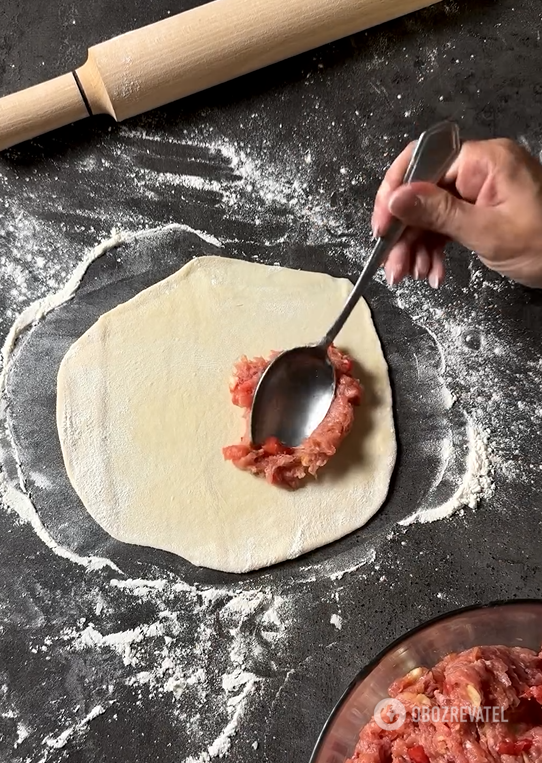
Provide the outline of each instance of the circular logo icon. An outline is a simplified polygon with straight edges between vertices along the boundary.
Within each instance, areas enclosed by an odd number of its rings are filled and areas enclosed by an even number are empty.
[[[380,728],[384,730],[395,730],[401,727],[405,721],[406,715],[406,709],[402,702],[396,699],[385,698],[377,704],[374,711],[374,717],[375,721]]]

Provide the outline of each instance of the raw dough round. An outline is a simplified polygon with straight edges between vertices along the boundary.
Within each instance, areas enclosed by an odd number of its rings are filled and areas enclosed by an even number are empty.
[[[105,314],[71,347],[62,362],[58,375],[57,424],[68,476],[88,511],[104,530],[120,541],[159,548],[178,554],[194,564],[239,573],[275,564],[340,538],[366,523],[385,500],[396,455],[391,392],[386,364],[367,304],[361,301],[339,337],[337,345],[360,361],[359,376],[367,392],[352,429],[337,455],[315,480],[294,492],[276,488],[223,460],[221,447],[238,441],[243,429],[241,411],[231,404],[227,381],[233,365],[240,355],[254,356],[317,340],[332,323],[352,287],[349,281],[319,274],[211,256],[194,259],[173,275]]]

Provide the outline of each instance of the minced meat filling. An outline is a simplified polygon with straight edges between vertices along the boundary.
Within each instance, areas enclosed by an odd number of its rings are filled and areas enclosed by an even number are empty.
[[[406,711],[406,721],[395,730],[387,730],[380,727],[374,717],[362,730],[354,754],[347,763],[542,763],[542,654],[521,647],[481,646],[456,654],[448,655],[431,670],[420,666],[390,686],[389,696],[401,701]]]
[[[362,388],[358,380],[352,376],[352,359],[331,345],[328,352],[329,358],[336,370],[337,385],[336,393],[326,417],[310,436],[295,448],[286,447],[275,438],[268,438],[259,448],[251,443],[248,425],[254,392],[261,376],[270,363],[279,353],[272,353],[268,359],[261,357],[250,360],[244,355],[235,366],[234,374],[230,383],[230,390],[233,404],[243,408],[248,430],[239,444],[223,448],[224,458],[239,468],[263,477],[271,484],[295,489],[307,475],[315,476],[318,470],[323,467],[336,452],[340,444],[352,427],[355,406],[359,405],[362,395]]]

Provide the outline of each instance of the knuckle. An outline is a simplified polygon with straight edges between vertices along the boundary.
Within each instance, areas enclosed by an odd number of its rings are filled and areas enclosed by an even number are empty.
[[[456,161],[457,169],[457,174],[459,178],[464,180],[465,174],[470,181],[473,169],[483,164],[488,154],[488,147],[487,142],[473,141],[467,141],[462,145],[460,155]]]
[[[530,156],[529,152],[522,146],[515,141],[509,138],[498,138],[484,141],[469,141],[464,143],[462,149],[462,156],[468,162],[472,163],[483,159],[488,160],[493,164],[506,168],[516,165],[519,161],[523,162],[525,158]]]
[[[494,141],[496,149],[497,149],[500,161],[507,166],[515,165],[519,162],[523,162],[530,155],[526,148],[514,141],[508,138],[501,138]]]
[[[461,154],[463,157],[468,159],[477,157],[483,149],[484,142],[470,140],[463,143],[461,149]]]
[[[494,140],[494,144],[499,147],[500,150],[507,153],[515,153],[521,147],[517,143],[512,140],[508,138],[500,138]]]
[[[436,228],[440,230],[449,228],[451,223],[453,223],[457,211],[454,199],[451,194],[443,193],[439,198],[434,211],[433,221]]]

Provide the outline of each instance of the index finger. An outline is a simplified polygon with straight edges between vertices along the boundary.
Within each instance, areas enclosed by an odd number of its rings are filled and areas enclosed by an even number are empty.
[[[413,154],[414,149],[416,145],[416,140],[408,145],[394,161],[387,171],[382,182],[375,198],[374,209],[372,219],[372,228],[374,236],[382,236],[392,221],[392,216],[388,208],[389,199],[393,192],[403,184],[403,180]]]

